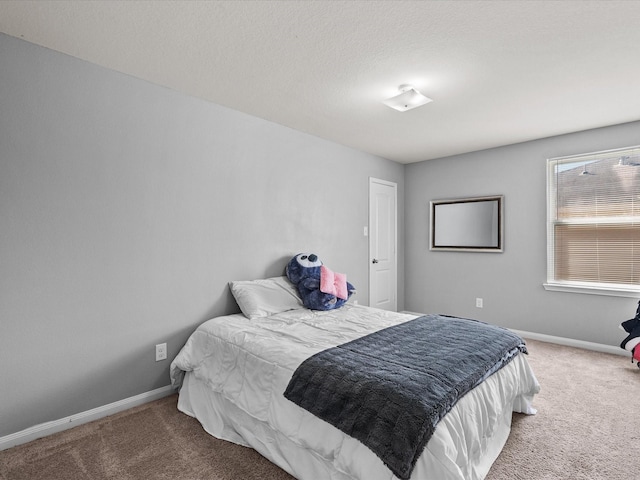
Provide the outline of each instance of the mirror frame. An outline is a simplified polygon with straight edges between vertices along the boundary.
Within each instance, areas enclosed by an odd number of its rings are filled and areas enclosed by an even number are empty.
[[[490,252],[499,253],[503,252],[504,246],[504,195],[462,198],[441,200],[434,200],[430,202],[430,250],[441,251],[461,251]],[[443,209],[439,209],[440,206],[456,204],[463,205],[469,205],[478,203],[479,202],[497,202],[498,218],[497,225],[491,227],[498,230],[493,232],[497,235],[497,245],[464,245],[454,243],[450,245],[436,245],[435,241],[438,224],[438,214],[442,215]]]

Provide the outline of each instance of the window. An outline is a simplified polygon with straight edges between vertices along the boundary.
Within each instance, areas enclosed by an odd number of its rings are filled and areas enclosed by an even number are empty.
[[[569,291],[624,296],[637,296],[640,291],[640,146],[603,152],[549,159],[547,176],[548,232],[548,278],[545,288],[549,290]]]

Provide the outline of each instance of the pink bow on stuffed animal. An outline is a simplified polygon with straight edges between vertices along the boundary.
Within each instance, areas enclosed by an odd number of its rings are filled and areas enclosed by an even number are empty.
[[[346,274],[339,273],[331,271],[330,269],[323,265],[321,266],[320,285],[320,290],[321,292],[333,295],[341,299],[346,300],[349,298],[349,294],[347,284],[347,278]]]

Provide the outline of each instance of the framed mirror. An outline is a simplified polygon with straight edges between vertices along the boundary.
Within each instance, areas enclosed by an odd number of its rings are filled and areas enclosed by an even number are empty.
[[[430,244],[430,250],[466,251],[503,252],[503,219],[504,197],[500,196],[493,196],[440,200],[431,201]]]

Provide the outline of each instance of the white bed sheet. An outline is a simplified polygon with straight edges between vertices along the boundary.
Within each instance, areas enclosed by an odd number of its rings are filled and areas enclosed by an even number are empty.
[[[294,371],[303,360],[318,352],[392,325],[412,319],[416,316],[349,304],[338,310],[323,312],[300,309],[251,320],[239,314],[215,318],[204,323],[194,332],[171,365],[171,378],[175,387],[181,386],[178,407],[181,411],[198,419],[208,433],[216,437],[253,448],[300,480],[336,479],[391,480],[397,479],[375,454],[362,444],[284,398],[283,393]],[[509,434],[512,412],[535,413],[531,403],[539,385],[524,355],[519,356],[461,399],[439,424],[414,469],[411,479],[460,480],[483,479],[500,452]]]

